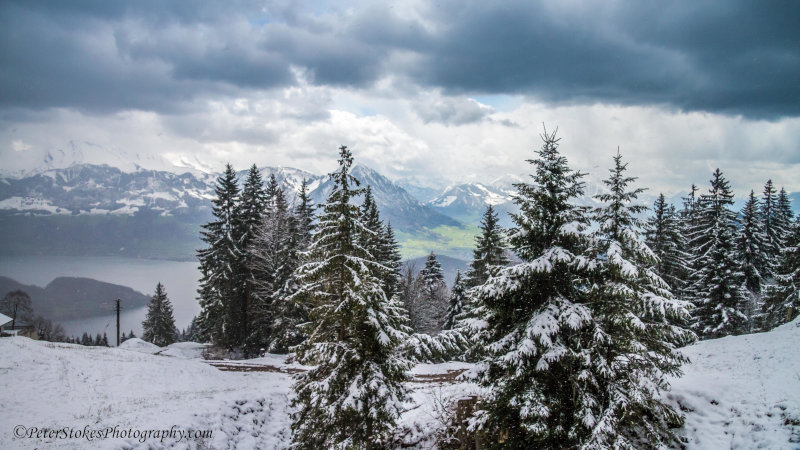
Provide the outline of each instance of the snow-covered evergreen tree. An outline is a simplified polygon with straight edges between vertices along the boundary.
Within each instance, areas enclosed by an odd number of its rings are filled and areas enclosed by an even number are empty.
[[[699,260],[699,251],[698,247],[700,243],[697,238],[699,218],[699,188],[693,183],[688,196],[682,198],[683,202],[683,207],[679,214],[680,232],[683,237],[683,247],[680,249],[686,258],[687,272],[681,281],[682,287],[677,293],[681,299],[692,299],[696,296],[694,290],[693,277],[697,270],[696,264]]]
[[[790,232],[784,242],[784,246],[779,263],[776,269],[776,284],[769,289],[767,301],[765,305],[764,324],[763,328],[767,330],[792,320],[800,313],[800,215],[789,228]]]
[[[186,329],[182,333],[182,341],[187,342],[202,342],[204,341],[199,325],[197,316],[192,318],[192,319]]]
[[[778,244],[778,259],[782,255],[792,232],[793,211],[792,211],[791,202],[785,189],[782,187],[779,192],[776,204],[775,225],[776,233],[778,236],[777,240]]]
[[[203,332],[215,343],[230,347],[241,345],[242,315],[241,300],[242,292],[241,265],[242,257],[239,245],[239,233],[242,228],[238,205],[239,193],[235,171],[231,165],[227,163],[225,171],[216,181],[215,197],[212,201],[213,220],[202,227],[201,240],[208,246],[198,251],[198,257],[202,276],[199,289],[201,310],[199,320]]]
[[[492,206],[489,204],[481,220],[481,233],[476,239],[476,247],[473,251],[473,258],[470,264],[470,268],[467,274],[467,282],[470,287],[481,285],[487,281],[493,268],[505,266],[509,262],[505,254],[506,249],[506,245],[502,230],[498,223],[498,217]]]
[[[175,325],[175,321],[171,302],[167,296],[163,283],[157,283],[155,294],[152,297],[148,306],[148,311],[145,319],[142,324],[143,328],[143,332],[142,339],[146,341],[162,347],[169,345],[177,341],[177,335],[178,331]]]
[[[254,253],[252,249],[256,243],[256,237],[262,221],[267,201],[263,180],[257,167],[254,163],[249,170],[241,193],[238,207],[240,218],[240,227],[238,245],[241,257],[239,266],[242,290],[239,305],[241,309],[239,315],[241,319],[241,326],[237,340],[237,345],[246,344],[251,334],[250,319],[251,305],[256,301],[256,293],[257,287],[254,273],[252,271],[253,263],[252,258]],[[254,349],[244,345],[245,355],[253,354]]]
[[[398,282],[401,259],[399,252],[399,248],[390,225],[383,225],[370,185],[364,189],[364,198],[361,208],[362,220],[367,231],[360,237],[361,245],[371,253],[379,263],[379,271],[375,275],[380,280],[386,294],[390,298],[397,293]]]
[[[764,278],[771,278],[773,274],[780,256],[780,250],[782,246],[781,239],[781,230],[777,229],[775,224],[777,212],[777,192],[770,178],[766,183],[761,197],[760,220],[762,223],[762,228],[767,241],[765,249],[767,256],[767,262],[766,273],[763,273]]]
[[[645,226],[645,241],[647,245],[653,252],[657,258],[654,268],[655,272],[669,285],[671,292],[678,294],[682,292],[690,269],[687,262],[687,256],[684,250],[687,244],[681,231],[681,225],[674,206],[667,204],[664,195],[660,194],[654,203],[653,216],[649,218]]]
[[[595,423],[583,420],[585,411],[596,402],[596,382],[586,340],[592,337],[593,323],[587,297],[592,259],[586,256],[587,210],[573,203],[583,192],[582,174],[569,168],[565,157],[559,153],[557,134],[545,131],[542,137],[544,142],[535,160],[528,160],[534,167],[533,184],[519,183],[514,200],[521,210],[511,216],[515,224],[509,235],[510,246],[522,262],[502,269],[475,292],[485,306],[490,357],[481,383],[488,391],[472,425],[487,432],[489,442],[497,442],[502,435],[508,448],[574,448],[590,436]]]
[[[745,331],[747,320],[745,312],[747,300],[743,287],[743,274],[741,270],[741,262],[736,259],[735,245],[736,225],[736,214],[729,209],[733,202],[733,196],[728,182],[718,168],[713,175],[710,192],[700,198],[697,224],[692,233],[692,245],[698,255],[692,265],[694,272],[692,278],[692,301],[695,306],[693,327],[702,338],[714,338],[732,334],[739,334]]]
[[[592,368],[582,373],[587,381],[585,399],[577,412],[583,426],[590,430],[587,438],[581,442],[584,448],[654,448],[679,442],[670,427],[681,423],[680,415],[662,400],[662,393],[669,388],[665,375],[680,375],[680,365],[687,360],[675,349],[691,339],[692,333],[673,324],[689,321],[688,303],[676,300],[666,284],[651,268],[657,257],[640,237],[641,222],[636,216],[646,210],[645,206],[635,203],[642,190],[627,188],[636,178],[625,175],[626,165],[618,152],[610,176],[604,182],[610,192],[596,196],[605,205],[595,210],[595,219],[600,226],[592,238],[592,248],[597,257],[589,295],[592,300],[589,304],[595,326],[586,341]]]
[[[290,213],[284,193],[275,176],[271,173],[265,192],[265,208],[260,224],[255,233],[253,245],[250,251],[251,271],[254,281],[254,298],[250,308],[252,328],[248,341],[250,347],[277,352],[283,352],[299,338],[299,332],[296,328],[297,323],[290,323],[285,315],[293,306],[286,304],[285,290],[298,264],[296,254],[296,241],[299,237],[293,227],[296,221]]]
[[[462,311],[457,315],[451,328],[460,333],[460,339],[463,343],[463,353],[458,357],[468,361],[476,361],[484,355],[484,349],[487,344],[486,323],[483,319],[485,309],[479,297],[472,294],[474,288],[483,285],[495,271],[507,265],[509,261],[506,255],[507,244],[505,238],[504,231],[499,227],[497,214],[490,204],[484,213],[481,223],[481,233],[476,238],[476,247],[473,252],[473,258],[466,276],[465,285],[471,289],[458,296],[463,298],[461,307]],[[456,288],[454,284],[451,300],[456,294]]]
[[[400,272],[402,265],[402,259],[399,248],[391,223],[387,223],[382,231],[380,259],[381,263],[389,269],[382,280],[384,289],[388,296],[391,297],[398,294],[400,279]]]
[[[460,271],[458,271],[452,288],[450,294],[449,303],[445,318],[443,330],[450,330],[454,328],[458,319],[464,311],[467,300],[467,292],[466,280],[461,275]]]
[[[296,231],[297,235],[296,241],[299,249],[307,249],[310,244],[313,234],[316,228],[314,221],[315,219],[315,206],[309,195],[308,188],[308,182],[304,177],[298,195],[294,210],[295,219],[297,223]]]
[[[416,302],[408,307],[413,310],[410,314],[412,320],[411,325],[415,332],[434,336],[442,330],[448,305],[449,293],[444,278],[441,266],[436,257],[435,253],[431,252],[426,260],[425,265],[418,275],[418,282],[419,294],[416,298]]]
[[[736,259],[740,261],[744,279],[743,283],[746,290],[746,305],[743,311],[747,317],[746,331],[751,332],[758,327],[762,298],[762,290],[765,284],[766,280],[764,275],[770,272],[769,268],[768,241],[763,231],[761,218],[759,212],[760,208],[758,200],[752,190],[740,215],[741,226],[738,231],[736,246]]]
[[[319,219],[319,228],[310,247],[310,261],[297,269],[297,277],[301,284],[297,295],[311,303],[310,321],[305,327],[309,338],[297,347],[297,358],[302,363],[316,366],[296,378],[292,431],[294,445],[298,448],[380,448],[389,446],[393,429],[407,395],[404,383],[409,364],[395,354],[395,349],[407,335],[404,312],[399,303],[387,298],[376,273],[381,270],[373,255],[360,245],[359,238],[366,230],[358,207],[351,204],[351,199],[359,193],[358,182],[351,174],[352,156],[346,146],[340,148],[339,169],[330,175],[334,187]]]

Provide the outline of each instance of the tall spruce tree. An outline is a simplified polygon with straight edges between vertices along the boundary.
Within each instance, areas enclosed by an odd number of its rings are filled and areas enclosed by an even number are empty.
[[[744,312],[747,317],[746,331],[751,332],[758,328],[762,298],[762,290],[766,282],[765,275],[769,270],[768,242],[762,228],[763,224],[759,212],[759,203],[752,189],[748,200],[741,212],[740,217],[741,226],[738,231],[736,246],[736,259],[740,261],[744,279],[743,283],[747,294]]]
[[[272,330],[268,348],[271,352],[284,353],[301,342],[307,337],[299,326],[308,321],[308,302],[303,299],[303,294],[297,295],[301,285],[295,272],[308,255],[308,251],[316,225],[314,224],[315,216],[313,202],[309,196],[307,180],[303,179],[295,206],[287,221],[289,236],[285,242],[284,263],[281,273],[286,279],[281,281],[279,289],[274,293],[271,305]]]
[[[383,283],[384,289],[389,297],[393,296],[398,294],[401,274],[400,273],[402,265],[402,259],[399,248],[391,223],[387,223],[382,232],[381,259],[382,264],[386,266],[389,270],[386,274]]]
[[[175,325],[175,321],[173,312],[173,308],[164,288],[163,284],[159,282],[157,284],[155,293],[149,302],[146,318],[142,324],[143,328],[142,339],[161,347],[169,345],[177,341],[178,331]]]
[[[240,235],[242,229],[240,211],[238,204],[240,194],[234,169],[227,163],[224,173],[216,180],[215,197],[212,201],[213,220],[202,227],[201,240],[208,246],[198,251],[201,275],[199,292],[201,309],[199,320],[201,329],[214,343],[232,348],[243,343],[241,334],[244,318],[242,314],[242,300],[243,290],[241,273],[242,255],[239,245]]]
[[[419,294],[416,298],[416,302],[409,307],[413,309],[411,325],[415,332],[434,336],[442,330],[448,305],[449,293],[444,278],[442,267],[433,251],[427,257],[425,265],[418,275]]]
[[[776,268],[775,285],[770,287],[764,310],[764,330],[768,330],[794,319],[800,314],[800,215],[796,221],[790,225],[789,233],[784,242],[784,246],[779,263]]]
[[[396,294],[401,260],[399,252],[399,247],[395,240],[393,231],[390,225],[383,225],[377,205],[370,186],[367,186],[364,192],[364,198],[361,208],[362,219],[367,231],[360,236],[361,245],[371,253],[379,264],[376,274],[388,298]]]
[[[297,348],[298,360],[316,367],[296,377],[292,430],[294,445],[299,448],[380,448],[389,446],[393,429],[407,395],[404,383],[409,364],[395,354],[395,349],[407,335],[403,307],[387,297],[375,273],[379,263],[360,243],[359,237],[367,231],[358,207],[351,204],[352,198],[359,194],[358,182],[350,173],[353,162],[351,152],[344,145],[340,149],[339,169],[330,175],[334,187],[319,219],[319,231],[315,234],[310,250],[311,260],[296,271],[301,287],[297,294],[303,296],[312,306],[306,328],[309,338]]]
[[[465,279],[461,275],[460,271],[458,271],[451,290],[449,300],[449,305],[446,313],[443,330],[452,330],[456,325],[458,318],[461,317],[465,309],[467,302],[467,288]]]
[[[250,251],[250,264],[249,271],[253,274],[254,284],[254,297],[249,310],[252,325],[248,340],[250,347],[272,351],[285,351],[283,342],[276,347],[273,342],[279,334],[276,330],[276,325],[284,326],[278,312],[285,305],[278,305],[285,300],[280,294],[291,277],[296,266],[292,264],[293,246],[294,241],[290,224],[291,219],[285,195],[274,174],[270,174],[265,191],[265,208],[259,225],[256,231]]]
[[[697,239],[699,216],[699,188],[693,183],[687,196],[682,198],[683,202],[683,207],[679,214],[680,231],[683,237],[683,246],[681,249],[686,259],[687,269],[687,274],[682,280],[682,288],[678,293],[681,299],[691,299],[695,297],[693,277],[697,270],[699,241]]]
[[[256,243],[256,238],[263,219],[263,215],[268,201],[263,180],[257,167],[254,163],[249,170],[240,197],[239,208],[241,229],[238,243],[238,247],[241,253],[240,274],[242,281],[242,289],[240,305],[241,328],[238,340],[239,344],[250,343],[248,339],[251,335],[250,316],[252,305],[256,300],[257,283],[252,268],[254,263],[252,259],[254,254],[253,249]],[[244,345],[245,355],[250,355],[255,350],[249,345]]]
[[[777,214],[777,192],[770,178],[765,184],[761,199],[760,218],[766,239],[766,245],[765,250],[767,254],[767,260],[768,264],[766,273],[763,274],[765,278],[771,278],[773,274],[780,256],[781,242],[781,234],[775,223]]]
[[[315,219],[315,206],[309,195],[307,179],[303,178],[294,210],[295,219],[297,223],[296,231],[297,235],[298,248],[303,249],[307,249],[310,244],[313,234],[316,228],[314,221]]]
[[[467,281],[470,287],[481,285],[487,281],[493,268],[501,267],[508,264],[508,259],[505,254],[506,249],[506,245],[502,230],[499,226],[497,214],[491,204],[486,209],[481,221],[481,234],[476,239],[476,247],[473,251],[473,258],[470,264],[470,268],[467,274]]]
[[[460,337],[465,343],[464,353],[460,357],[468,361],[476,361],[484,355],[484,349],[487,344],[486,323],[483,319],[485,308],[478,296],[472,295],[472,289],[485,283],[493,272],[507,265],[509,261],[506,255],[507,244],[505,238],[504,231],[499,227],[497,214],[490,204],[485,211],[481,223],[481,233],[476,238],[476,247],[473,253],[473,259],[464,281],[468,290],[458,296],[463,297],[462,304],[462,310],[456,317],[452,328],[460,333]],[[456,294],[456,288],[454,284],[451,300]]]
[[[697,256],[693,264],[692,291],[695,308],[693,325],[698,335],[704,338],[713,338],[742,333],[746,329],[747,317],[744,312],[747,302],[743,287],[743,274],[741,270],[741,262],[737,260],[735,250],[736,214],[729,209],[733,202],[733,196],[728,182],[717,168],[711,180],[711,187],[708,194],[701,197],[698,208],[698,218],[696,227],[692,232],[692,245]]]
[[[522,262],[502,269],[484,285],[476,288],[476,294],[485,306],[489,345],[488,365],[481,381],[487,392],[473,425],[484,431],[492,443],[503,437],[508,448],[574,448],[589,437],[594,425],[585,423],[580,415],[595,398],[590,351],[583,346],[592,333],[592,314],[587,304],[591,258],[585,257],[586,245],[587,211],[573,202],[583,194],[582,174],[569,168],[565,157],[559,153],[556,132],[541,135],[544,142],[535,159],[527,161],[535,168],[532,184],[519,183],[514,200],[519,207],[519,213],[511,215],[516,227],[510,233],[510,246]]]
[[[625,175],[626,165],[618,152],[610,176],[604,182],[609,192],[595,197],[605,205],[595,210],[594,217],[599,226],[592,239],[592,247],[596,256],[589,306],[594,322],[594,329],[588,341],[592,371],[585,376],[594,382],[587,386],[587,400],[577,413],[590,432],[581,444],[586,448],[651,448],[680,443],[671,428],[682,423],[679,413],[662,401],[662,393],[670,388],[665,377],[680,375],[680,365],[688,360],[675,349],[691,338],[692,333],[673,324],[688,321],[687,303],[676,300],[666,283],[650,268],[657,258],[640,236],[641,222],[636,216],[646,211],[646,207],[635,203],[643,189],[627,188],[636,178]]]
[[[660,194],[654,203],[653,214],[645,225],[645,242],[658,259],[655,263],[654,268],[655,272],[669,285],[671,292],[677,295],[683,292],[684,282],[687,278],[690,270],[687,260],[687,255],[684,250],[687,244],[681,231],[681,226],[678,215],[675,210],[674,206],[667,204],[664,195]]]
[[[793,214],[791,204],[787,191],[782,187],[779,192],[776,204],[775,224],[778,246],[778,259],[782,255],[792,232],[792,224]]]

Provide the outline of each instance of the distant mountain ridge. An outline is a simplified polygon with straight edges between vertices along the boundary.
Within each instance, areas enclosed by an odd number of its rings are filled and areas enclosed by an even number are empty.
[[[136,309],[147,305],[151,301],[149,297],[128,287],[87,278],[75,277],[57,277],[44,288],[32,285],[25,285],[5,276],[0,276],[0,295],[16,290],[21,290],[27,293],[31,298],[34,315],[40,315],[53,321],[62,321],[108,315],[113,311],[114,301],[119,298],[126,309]]]
[[[114,255],[144,258],[193,259],[196,250],[203,245],[199,238],[200,226],[211,219],[211,202],[218,173],[211,173],[198,169],[203,163],[187,161],[184,168],[173,165],[167,170],[145,169],[134,161],[121,168],[112,165],[78,162],[65,167],[70,161],[84,161],[83,152],[77,155],[67,155],[21,175],[5,170],[0,178],[0,255]],[[416,187],[408,180],[397,183],[365,165],[355,164],[353,174],[366,186],[371,186],[383,219],[394,227],[405,256],[416,257],[433,250],[463,259],[468,253],[477,227],[487,206],[491,204],[497,211],[501,226],[513,226],[509,214],[518,211],[513,201],[514,184],[531,180],[508,174],[489,183],[474,182],[451,185],[434,197],[432,188]],[[272,173],[287,193],[288,201],[293,202],[303,180],[307,180],[310,196],[317,205],[324,203],[331,189],[331,183],[327,176],[289,167],[262,167],[261,172],[265,179]],[[604,191],[602,184],[586,184],[586,193],[578,202],[593,207],[600,204],[593,196]],[[639,199],[649,207],[657,194],[649,191]],[[800,193],[791,193],[795,210],[800,206]],[[126,155],[111,155],[110,163],[123,159]],[[430,199],[421,203],[410,191]],[[247,170],[239,170],[237,174],[242,183]]]
[[[184,172],[180,175],[166,171],[138,169],[129,173],[113,166],[80,163],[66,168],[49,169],[29,176],[0,178],[0,254],[86,254],[183,259],[193,257],[195,249],[203,245],[199,240],[200,226],[211,219],[211,203],[218,174]],[[365,187],[370,185],[384,220],[392,223],[395,230],[409,236],[444,226],[460,228],[459,222],[418,201],[404,189],[374,170],[357,164],[352,171]],[[292,203],[305,178],[312,200],[318,205],[324,203],[331,189],[331,183],[326,176],[288,167],[265,167],[260,169],[265,180],[273,173]],[[247,170],[237,172],[241,184]]]
[[[502,226],[510,226],[511,222],[508,213],[517,211],[517,207],[513,202],[513,195],[516,191],[508,178],[498,182],[489,184],[477,183],[467,183],[449,186],[438,196],[426,203],[441,213],[448,215],[464,223],[478,224],[487,207],[491,204],[497,213]]]

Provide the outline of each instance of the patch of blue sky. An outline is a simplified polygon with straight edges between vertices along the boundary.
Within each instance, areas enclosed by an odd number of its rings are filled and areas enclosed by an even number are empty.
[[[498,112],[509,112],[514,110],[520,106],[523,102],[523,100],[520,96],[504,94],[490,94],[486,95],[471,96],[471,98],[482,104],[490,106]]]

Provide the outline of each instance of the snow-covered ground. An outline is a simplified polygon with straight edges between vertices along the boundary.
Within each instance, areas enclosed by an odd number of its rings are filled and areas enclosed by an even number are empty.
[[[39,342],[23,338],[0,338],[0,449],[57,448],[285,448],[290,441],[289,397],[292,377],[284,371],[302,367],[286,363],[285,357],[274,355],[242,362],[230,362],[227,366],[276,367],[283,371],[222,371],[199,359],[204,346],[187,342],[160,349],[137,339],[125,343],[120,349]],[[767,333],[705,341],[684,349],[693,362],[685,368],[685,376],[672,382],[673,388],[667,399],[685,410],[687,420],[683,431],[690,449],[799,449],[800,441],[800,320]],[[402,440],[429,449],[448,418],[450,409],[457,400],[480,392],[475,384],[453,381],[454,376],[473,367],[465,363],[421,364],[413,369],[412,400],[399,424],[406,431]],[[203,440],[152,437],[145,439],[112,437],[116,433],[171,429],[177,430],[212,430],[212,438]],[[110,438],[16,438],[15,432],[25,434],[20,425],[30,434],[33,427],[81,433],[86,430],[113,430]]]
[[[683,349],[684,353],[691,358],[691,363],[684,368],[684,376],[672,382],[672,391],[667,397],[685,410],[686,418],[683,433],[689,440],[688,447],[692,449],[800,449],[800,319],[768,332],[703,341]]]

